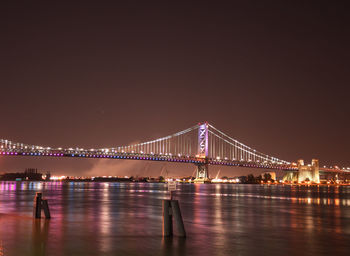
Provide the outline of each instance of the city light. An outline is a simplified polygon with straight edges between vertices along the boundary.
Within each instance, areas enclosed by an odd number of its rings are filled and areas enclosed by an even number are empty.
[[[59,180],[63,180],[67,178],[66,176],[52,176],[51,175],[50,180],[56,181]]]

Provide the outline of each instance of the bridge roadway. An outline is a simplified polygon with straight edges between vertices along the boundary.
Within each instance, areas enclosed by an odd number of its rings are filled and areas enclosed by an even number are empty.
[[[292,163],[261,152],[242,143],[216,128],[207,122],[203,122],[171,135],[160,138],[131,145],[108,148],[93,149],[75,148],[54,148],[13,142],[5,139],[0,139],[0,156],[44,157],[56,157],[60,158],[67,157],[107,159],[119,159],[132,160],[172,162],[193,164],[197,166],[197,172],[196,177],[200,180],[205,181],[209,179],[208,170],[208,166],[213,165],[238,167],[282,170],[288,172],[310,172],[317,173],[319,169],[324,172],[350,172],[350,168],[319,168],[317,159],[317,166],[312,167],[316,170],[311,170],[307,165]]]
[[[114,152],[107,153],[99,151],[86,151],[56,150],[37,150],[33,151],[11,150],[7,150],[5,151],[0,151],[0,156],[13,156],[36,157],[64,157],[81,158],[104,159],[118,159],[131,160],[154,161],[160,161],[182,163],[217,165],[251,168],[275,169],[277,170],[292,171],[296,171],[299,169],[296,166],[284,164],[260,163],[256,163],[249,161],[242,161],[223,159],[216,159],[196,157],[166,154],[145,154],[122,152],[123,153],[118,152],[112,153]]]

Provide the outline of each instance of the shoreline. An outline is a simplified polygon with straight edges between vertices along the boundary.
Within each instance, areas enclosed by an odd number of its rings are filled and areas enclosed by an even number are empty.
[[[178,181],[178,183],[187,184],[215,184],[236,185],[253,185],[286,186],[350,186],[350,183],[328,183],[330,184],[324,183],[315,184],[297,183],[243,183],[217,182],[199,183],[183,181]],[[167,184],[167,182],[145,181],[126,181],[120,180],[122,181],[108,180],[91,180],[86,179],[82,180],[49,180],[51,181],[45,180],[23,180],[19,181],[13,180],[0,180],[0,182],[22,183],[23,182],[27,183],[34,182],[39,182],[48,183],[55,182],[72,183],[70,182],[78,183],[82,182],[91,183],[160,183]]]

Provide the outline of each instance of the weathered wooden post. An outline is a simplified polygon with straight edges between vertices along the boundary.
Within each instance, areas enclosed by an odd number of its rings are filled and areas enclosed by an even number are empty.
[[[171,204],[172,216],[174,217],[177,228],[177,230],[179,234],[179,236],[184,237],[186,237],[186,234],[182,217],[181,212],[179,205],[178,200],[171,200]]]
[[[34,218],[39,218],[39,219],[41,218],[41,214],[42,198],[42,193],[38,192],[37,191],[34,199],[34,201],[33,214]]]
[[[34,218],[39,219],[41,218],[41,210],[43,210],[45,215],[45,218],[49,219],[51,217],[48,204],[48,201],[42,198],[42,193],[37,191],[34,199],[33,214]]]
[[[164,237],[168,237],[173,235],[173,228],[171,211],[171,207],[170,200],[163,200],[163,232],[162,232]]]
[[[179,205],[178,200],[172,200],[172,191],[176,191],[176,182],[169,182],[168,185],[168,191],[170,191],[170,200],[163,200],[162,206],[163,212],[163,235],[164,237],[168,237],[173,235],[173,217],[174,217],[177,229],[179,236],[184,237],[186,237],[186,234],[182,217],[181,212]]]
[[[46,200],[42,200],[42,207],[44,211],[45,217],[45,218],[50,219],[51,217],[49,208],[48,203],[49,202],[45,199]]]

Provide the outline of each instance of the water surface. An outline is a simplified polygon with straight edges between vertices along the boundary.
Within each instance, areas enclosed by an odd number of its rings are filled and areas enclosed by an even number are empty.
[[[318,187],[218,184],[187,184],[179,185],[175,197],[179,200],[185,224],[187,238],[176,237],[168,239],[162,239],[162,199],[168,198],[165,184],[151,183],[89,183],[41,182],[0,182],[0,255],[159,255],[350,255],[350,187],[322,186]],[[52,216],[51,220],[33,220],[32,215],[33,199],[36,192],[43,192],[44,196],[48,199]]]

